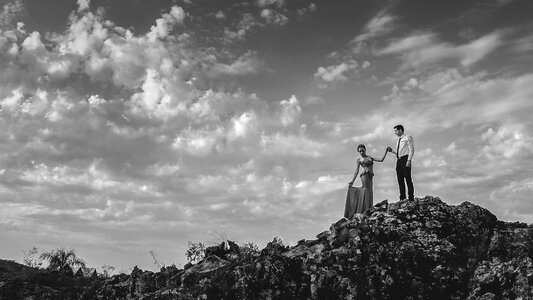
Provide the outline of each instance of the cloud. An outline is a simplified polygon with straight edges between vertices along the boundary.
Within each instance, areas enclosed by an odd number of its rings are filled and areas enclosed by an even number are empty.
[[[465,76],[456,69],[448,69],[448,70],[432,74],[424,78],[410,79],[401,86],[393,86],[392,93],[384,99],[392,102],[389,107],[394,110],[403,111],[402,107],[415,107],[409,113],[407,119],[418,119],[420,129],[425,131],[437,128],[449,128],[460,125],[481,125],[493,123],[500,123],[510,117],[523,121],[527,118],[524,113],[532,109],[531,103],[527,100],[533,93],[533,89],[529,86],[533,79],[529,74],[518,77],[504,78],[487,78],[481,73],[469,76]]]
[[[363,120],[359,119],[353,121],[353,124],[348,124],[344,127],[353,128],[358,128],[362,134],[353,136],[342,141],[345,144],[350,142],[361,143],[366,140],[366,142],[385,138],[391,135],[391,128],[397,124],[401,123],[399,118],[393,118],[389,115],[383,114],[379,113],[368,114]]]
[[[533,51],[533,36],[529,35],[520,38],[514,42],[513,48],[516,52],[521,53],[528,53],[532,51]]]
[[[3,125],[11,124],[13,129],[10,133],[16,141],[4,148],[3,167],[11,159],[35,160],[40,167],[17,172],[15,166],[7,167],[5,173],[11,176],[10,181],[32,185],[28,192],[38,191],[52,195],[81,194],[110,185],[117,187],[112,198],[125,197],[138,191],[132,202],[142,194],[148,197],[164,197],[166,192],[149,194],[158,189],[164,191],[179,183],[168,176],[181,174],[191,166],[178,162],[178,156],[206,157],[217,152],[243,144],[244,157],[249,155],[247,151],[258,137],[257,127],[279,122],[279,114],[265,114],[263,109],[268,105],[254,95],[247,95],[241,92],[229,93],[200,90],[188,82],[191,72],[200,77],[239,76],[256,72],[259,64],[254,52],[247,52],[229,64],[218,63],[216,57],[210,67],[194,68],[195,63],[206,59],[204,52],[192,53],[183,45],[188,41],[171,38],[164,42],[160,39],[171,32],[159,30],[170,24],[180,24],[184,19],[183,10],[173,7],[150,32],[145,35],[137,35],[104,20],[101,14],[94,14],[84,8],[72,16],[64,34],[54,34],[45,42],[55,46],[46,48],[39,32],[29,33],[19,44],[20,50],[13,54],[17,57],[7,57],[15,67],[20,61],[31,67],[3,69],[1,73],[4,83],[1,98]],[[98,188],[93,181],[98,180],[81,171],[97,159],[101,168],[98,179],[110,178]],[[7,49],[17,44],[17,39],[5,39]],[[263,131],[274,132],[275,128],[262,127]],[[162,180],[155,185],[153,175]],[[107,189],[99,198],[109,196]],[[81,168],[71,168],[73,162]],[[128,187],[130,181],[135,188]]]
[[[288,23],[290,19],[281,13],[273,10],[265,8],[261,12],[261,17],[269,24],[278,26],[282,26]]]
[[[499,31],[481,37],[467,44],[455,46],[448,43],[438,42],[436,34],[432,33],[417,33],[393,42],[377,52],[378,55],[401,54],[400,58],[404,61],[403,67],[417,68],[425,65],[429,65],[441,62],[450,59],[458,59],[463,67],[467,67],[480,61],[486,57],[502,44],[502,35]]]
[[[533,154],[533,140],[529,135],[531,128],[526,127],[524,124],[506,124],[499,127],[496,131],[490,128],[483,134],[481,136],[482,140],[488,143],[487,145],[482,148],[482,152],[486,155],[489,160],[520,158],[524,158]]]
[[[293,95],[289,100],[283,100],[279,103],[282,108],[281,115],[281,122],[283,126],[288,126],[297,122],[302,112],[302,108],[299,106],[299,102],[297,98]]]
[[[301,18],[310,13],[316,12],[317,10],[317,8],[316,4],[312,3],[310,3],[307,7],[301,8],[297,10],[297,16]]]
[[[249,37],[255,34],[269,32],[273,30],[278,30],[288,24],[295,17],[300,20],[307,15],[314,12],[318,9],[314,3],[296,3],[297,6],[287,6],[285,0],[259,0],[252,3],[244,2],[237,2],[227,7],[216,12],[206,12],[207,15],[214,16],[218,25],[214,27],[206,23],[197,23],[203,18],[196,18],[192,15],[188,23],[192,27],[198,26],[202,28],[206,26],[206,30],[199,39],[205,42],[214,44],[220,47],[237,46],[242,47]]]
[[[219,10],[215,15],[216,19],[220,19],[221,20],[226,19],[226,14],[222,11]]]
[[[22,15],[25,11],[25,9],[22,0],[16,0],[16,1],[9,3],[4,4],[2,8],[2,10],[0,14],[0,28],[5,27],[10,27],[17,24],[13,24],[14,21]]]
[[[353,42],[360,43],[378,37],[385,35],[391,32],[395,27],[397,19],[396,17],[387,13],[383,11],[379,13],[364,26],[363,32],[354,39]]]
[[[225,42],[229,44],[233,43],[236,41],[240,41],[244,40],[248,33],[249,33],[255,29],[263,25],[256,19],[252,13],[244,13],[241,20],[237,24],[235,29],[231,29],[231,27],[224,28]]]
[[[404,52],[411,51],[415,49],[420,49],[432,45],[436,39],[435,34],[431,33],[418,33],[420,34],[415,34],[401,39],[393,42],[379,52],[381,54],[394,54]]]
[[[357,62],[353,60],[349,61],[340,63],[339,65],[333,65],[325,67],[319,67],[314,75],[314,77],[322,80],[328,82],[341,81],[345,81],[349,78],[344,74],[356,70],[358,66]]]
[[[196,130],[186,130],[179,135],[175,140],[173,144],[173,147],[178,150],[184,150],[191,155],[196,156],[204,156],[208,155],[213,154],[215,150],[222,150],[222,145],[221,144],[225,135],[223,127],[218,127],[215,129],[207,128]]]
[[[251,132],[255,132],[257,127],[257,117],[256,113],[252,110],[244,113],[237,117],[232,118],[232,127],[229,136],[230,141],[235,139],[242,138],[246,138]]]
[[[304,157],[310,157],[317,158],[323,156],[326,149],[325,145],[307,138],[304,134],[294,135],[288,135],[280,133],[276,133],[272,135],[262,135],[261,137],[260,144],[263,154],[269,156],[274,155]]]
[[[152,26],[150,31],[147,35],[148,39],[153,41],[157,38],[163,39],[167,37],[169,33],[177,24],[181,24],[184,20],[186,15],[182,8],[177,6],[173,6],[169,13],[162,14],[162,18],[156,19],[156,25]]]
[[[530,178],[514,181],[495,191],[490,194],[490,199],[495,203],[499,203],[501,214],[507,218],[514,220],[517,220],[525,222],[530,222],[531,218],[533,215],[533,206],[530,201],[533,190],[533,182]]]
[[[257,5],[262,8],[265,7],[272,6],[283,7],[285,4],[285,0],[257,0]]]
[[[77,0],[78,8],[78,10],[76,11],[80,12],[84,10],[89,9],[90,5],[90,0]]]
[[[260,70],[263,65],[262,61],[257,57],[257,52],[252,51],[248,51],[230,64],[226,64],[218,62],[214,64],[210,71],[210,75],[214,77],[221,75],[242,76],[252,74],[256,74]]]

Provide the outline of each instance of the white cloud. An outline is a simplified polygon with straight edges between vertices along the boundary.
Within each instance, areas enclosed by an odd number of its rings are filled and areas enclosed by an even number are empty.
[[[456,151],[457,147],[457,145],[455,141],[451,143],[444,149],[444,150],[449,153],[451,154],[452,153]]]
[[[372,19],[368,22],[363,30],[363,33],[358,36],[354,39],[354,42],[359,43],[390,33],[394,28],[397,18],[391,15],[384,12],[380,12]]]
[[[142,92],[136,93],[131,97],[132,101],[140,106],[141,106],[141,111],[164,118],[175,115],[185,108],[178,106],[176,108],[172,107],[172,96],[167,93],[167,83],[158,75],[156,70],[148,69],[146,72],[146,78],[142,86]]]
[[[245,138],[249,134],[256,131],[257,123],[257,114],[253,111],[248,111],[235,118],[235,117],[231,120],[233,125],[229,134],[230,141],[234,139],[241,138]]]
[[[481,60],[496,49],[498,47],[503,44],[503,42],[500,33],[494,33],[482,37],[467,44],[456,48],[457,55],[460,57],[462,66],[469,66]]]
[[[431,33],[420,33],[418,34],[414,34],[410,36],[394,41],[384,48],[385,49],[380,50],[379,54],[393,54],[411,51],[415,49],[420,49],[432,45],[436,39],[435,34]]]
[[[259,7],[265,7],[274,5],[278,7],[283,7],[285,4],[285,0],[257,0],[257,3]]]
[[[425,168],[429,168],[436,169],[447,165],[447,163],[443,156],[441,156],[437,155],[433,149],[429,148],[424,148],[426,149],[418,149],[416,152],[416,158],[417,164]]]
[[[281,115],[281,122],[283,126],[288,126],[297,122],[302,112],[298,99],[293,95],[292,95],[289,100],[283,100],[279,103],[282,108]]]
[[[528,53],[533,50],[533,35],[527,35],[520,38],[514,42],[512,47],[515,52],[522,53]]]
[[[226,19],[226,14],[222,11],[219,10],[215,15],[215,19],[216,18],[221,20]]]
[[[105,40],[109,38],[109,33],[102,23],[99,17],[89,12],[79,17],[75,17],[70,25],[67,35],[60,38],[62,39],[59,43],[60,53],[64,55],[71,53],[83,56],[90,54],[93,52],[98,52]]]
[[[17,112],[19,105],[23,102],[24,98],[24,97],[22,93],[22,88],[19,87],[11,92],[11,95],[4,98],[0,102],[2,110],[4,109],[8,109],[12,112]]]
[[[29,52],[36,52],[39,54],[46,51],[43,42],[42,44],[40,33],[36,32],[32,32],[23,42],[22,44],[23,50],[25,50]]]
[[[224,129],[221,126],[214,129],[204,128],[197,130],[188,129],[179,134],[174,141],[173,147],[178,150],[183,150],[193,156],[206,156],[212,154],[214,150],[220,149],[222,140],[225,135]]]
[[[172,29],[178,24],[182,24],[184,20],[186,15],[183,9],[177,6],[173,6],[170,11],[170,13],[163,14],[162,17],[156,20],[156,25],[151,26],[151,31],[147,35],[148,39],[152,41],[158,38],[163,39],[167,37]]]
[[[343,62],[338,65],[333,65],[326,67],[319,67],[313,77],[321,79],[327,82],[342,81],[346,81],[348,78],[346,74],[357,69],[358,64],[355,60],[351,60],[347,62]]]
[[[310,13],[316,12],[317,11],[317,7],[316,4],[312,3],[310,3],[307,7],[301,8],[297,10],[297,14],[300,18],[305,16],[306,15]]]
[[[25,9],[22,0],[16,0],[15,2],[3,4],[2,11],[0,14],[0,28],[6,26],[14,25],[13,23],[15,19],[24,13]]]
[[[345,127],[350,128],[357,128],[362,134],[353,136],[345,139],[342,142],[345,144],[353,142],[357,143],[357,144],[375,140],[380,139],[391,137],[391,134],[393,134],[392,129],[396,124],[404,123],[406,122],[401,122],[402,118],[398,116],[391,117],[389,114],[383,113],[368,114],[364,119],[357,119],[345,125]]]
[[[489,143],[482,148],[482,152],[486,155],[489,160],[510,159],[519,157],[523,158],[529,155],[533,154],[533,138],[529,136],[530,128],[523,124],[504,124],[495,131],[490,127],[481,137],[482,140]]]
[[[90,5],[90,0],[77,0],[78,8],[78,10],[76,11],[80,12],[84,10],[89,9]]]
[[[531,195],[533,192],[533,182],[530,177],[525,179],[520,179],[504,186],[494,191],[490,195],[490,200],[499,205],[499,213],[507,219],[516,220],[530,223],[533,216],[533,206],[531,202]]]
[[[288,23],[289,21],[288,17],[287,17],[281,13],[274,10],[266,8],[262,10],[260,14],[262,18],[266,20],[267,24],[270,24],[278,26],[282,26]]]
[[[401,87],[393,87],[392,93],[384,99],[394,102],[389,104],[390,109],[398,111],[404,111],[404,107],[414,107],[405,113],[409,114],[406,119],[414,120],[418,123],[417,127],[421,130],[426,131],[436,128],[449,128],[459,125],[483,125],[491,123],[500,123],[511,115],[517,120],[525,121],[526,117],[526,111],[532,110],[532,104],[528,100],[533,94],[532,86],[533,78],[530,74],[514,78],[487,78],[481,73],[469,76],[464,76],[456,69],[449,69],[426,77],[416,79],[416,89],[414,82],[408,81]]]
[[[262,64],[261,60],[257,57],[257,53],[253,51],[248,51],[245,53],[236,60],[230,64],[217,63],[213,66],[209,72],[210,76],[217,77],[215,76],[223,75],[240,76],[252,74],[256,74],[261,68]]]
[[[404,62],[404,67],[413,67],[415,68],[430,64],[441,62],[448,59],[458,59],[463,67],[467,67],[485,58],[503,43],[501,32],[495,32],[476,39],[467,44],[456,46],[438,41],[436,35],[432,33],[420,33],[414,34],[393,42],[383,49],[377,52],[379,55],[400,54],[401,58]]]
[[[253,30],[258,27],[263,25],[255,18],[253,14],[249,13],[245,13],[242,18],[238,23],[235,29],[224,28],[224,33],[226,38],[226,42],[231,43],[235,41],[240,41],[244,40],[247,35]]]
[[[159,163],[155,163],[157,164],[150,165],[148,168],[148,172],[154,175],[154,176],[163,177],[175,176],[175,175],[184,170],[184,168],[182,164],[177,164]]]
[[[277,133],[273,135],[262,135],[261,138],[260,144],[265,155],[273,156],[280,155],[285,156],[308,157],[317,158],[323,156],[326,149],[325,145],[314,141],[301,134],[299,135],[286,135],[281,133]]]

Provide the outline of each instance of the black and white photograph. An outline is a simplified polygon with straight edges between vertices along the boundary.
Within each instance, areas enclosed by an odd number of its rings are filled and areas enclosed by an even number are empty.
[[[533,0],[0,0],[0,300],[45,299],[460,299],[476,300],[533,299]]]

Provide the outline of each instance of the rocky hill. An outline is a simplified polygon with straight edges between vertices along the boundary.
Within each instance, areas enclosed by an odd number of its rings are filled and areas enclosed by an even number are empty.
[[[533,299],[533,225],[501,222],[488,210],[468,202],[455,206],[448,205],[438,198],[427,196],[414,202],[403,201],[391,204],[379,203],[366,213],[351,220],[341,219],[313,240],[302,240],[292,247],[285,246],[276,238],[257,255],[242,252],[236,244],[229,241],[207,249],[205,258],[197,264],[190,264],[181,269],[167,266],[156,273],[135,268],[131,274],[116,275],[110,278],[83,278],[42,270],[31,270],[12,262],[0,261],[0,299],[239,299]]]

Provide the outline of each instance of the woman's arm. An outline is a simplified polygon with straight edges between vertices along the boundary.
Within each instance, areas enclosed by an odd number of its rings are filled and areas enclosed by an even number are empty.
[[[360,162],[358,157],[356,160],[356,169],[352,179],[349,183],[349,186],[352,186],[355,180],[356,179],[359,172],[359,168]]]
[[[380,160],[378,159],[376,159],[372,157],[373,160],[379,162],[383,162],[386,157],[388,151],[386,149],[383,156]]]

